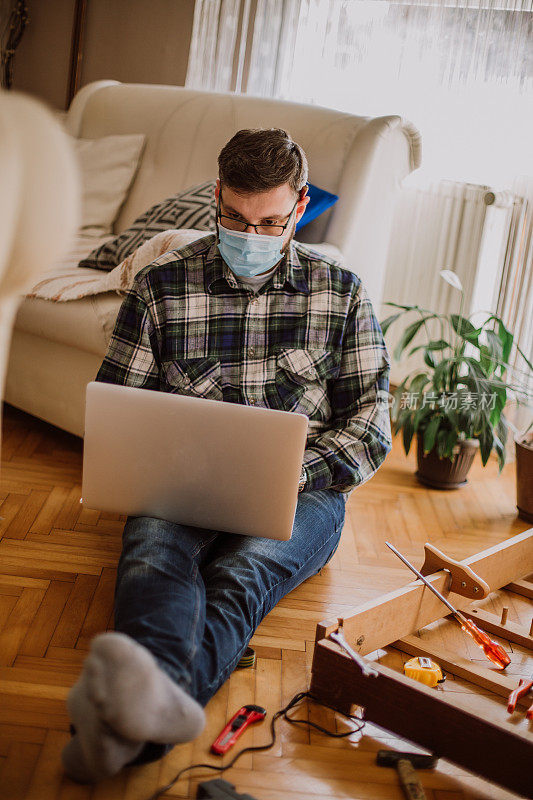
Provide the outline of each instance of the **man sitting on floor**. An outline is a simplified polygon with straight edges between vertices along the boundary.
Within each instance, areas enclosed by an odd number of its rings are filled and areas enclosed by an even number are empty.
[[[176,363],[193,367],[195,379],[212,369],[213,357],[220,360],[222,388],[214,381],[193,381],[200,396],[303,413],[310,419],[292,536],[286,541],[214,531],[150,517],[126,517],[115,591],[114,630],[94,637],[80,677],[67,698],[72,737],[61,755],[67,775],[79,782],[93,782],[117,773],[123,766],[143,764],[161,758],[176,744],[197,738],[205,724],[204,707],[236,667],[259,623],[281,598],[319,570],[331,559],[339,543],[348,495],[376,472],[391,448],[388,394],[390,362],[379,324],[362,283],[355,274],[292,238],[307,204],[307,156],[283,129],[239,130],[219,153],[219,179],[216,187],[217,231],[178,250],[167,252],[138,273],[119,310],[111,341],[95,380],[169,392],[178,391]]]

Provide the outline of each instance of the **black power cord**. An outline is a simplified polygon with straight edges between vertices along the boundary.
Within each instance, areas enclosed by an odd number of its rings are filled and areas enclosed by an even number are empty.
[[[345,713],[334,707],[317,699],[308,691],[297,693],[288,704],[273,715],[270,722],[271,742],[265,745],[246,747],[236,754],[230,763],[224,766],[220,766],[204,763],[191,765],[179,771],[170,783],[156,790],[147,800],[155,800],[171,789],[183,774],[189,770],[202,767],[220,772],[227,771],[245,752],[266,750],[271,748],[274,744],[276,739],[276,732],[275,727],[277,719],[282,715],[290,724],[303,724],[311,726],[329,736],[335,738],[343,738],[360,731],[364,728],[365,722],[358,717]],[[309,720],[292,718],[287,716],[287,712],[305,697],[342,715],[356,724],[356,728],[342,733],[332,732]]]

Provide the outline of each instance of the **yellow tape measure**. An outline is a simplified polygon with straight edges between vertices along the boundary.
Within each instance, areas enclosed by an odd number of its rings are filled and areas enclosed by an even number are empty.
[[[250,667],[254,666],[256,657],[255,652],[252,648],[248,646],[245,651],[243,655],[237,665],[237,668],[241,668]]]
[[[404,664],[404,673],[409,677],[431,687],[435,687],[438,683],[442,683],[445,679],[445,675],[437,663],[426,657],[416,657],[411,659]]]

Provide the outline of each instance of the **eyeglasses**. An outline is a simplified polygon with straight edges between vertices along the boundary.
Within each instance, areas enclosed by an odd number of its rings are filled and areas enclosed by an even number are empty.
[[[278,236],[282,236],[288,225],[295,209],[299,201],[299,197],[296,201],[289,215],[286,223],[282,225],[278,224],[270,225],[266,224],[254,225],[242,219],[238,219],[220,213],[220,203],[222,196],[220,191],[219,198],[219,202],[217,206],[217,216],[224,227],[232,231],[243,232],[249,227],[253,227],[256,233],[261,235]]]

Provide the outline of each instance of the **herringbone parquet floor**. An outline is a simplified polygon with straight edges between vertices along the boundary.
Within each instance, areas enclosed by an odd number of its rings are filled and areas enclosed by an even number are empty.
[[[405,457],[399,440],[379,473],[350,497],[341,544],[328,567],[284,598],[260,625],[252,641],[258,657],[255,669],[236,670],[207,706],[208,725],[197,741],[177,747],[161,761],[124,771],[113,780],[93,786],[76,785],[64,776],[58,756],[69,737],[65,697],[77,677],[93,635],[112,627],[112,605],[115,575],[125,517],[80,508],[82,440],[4,404],[0,502],[0,795],[3,800],[143,800],[187,764],[202,762],[221,763],[208,749],[230,716],[243,704],[256,702],[268,709],[268,719],[242,736],[242,746],[269,742],[269,717],[309,684],[316,622],[349,611],[359,603],[410,581],[409,574],[384,545],[386,538],[419,564],[425,540],[461,559],[530,527],[516,516],[514,464],[508,464],[500,476],[492,459],[484,470],[478,459],[471,472],[469,487],[453,492],[425,489],[414,480],[414,454]],[[362,800],[400,800],[403,796],[394,771],[375,766],[375,751],[384,744],[402,747],[402,742],[368,724],[364,735],[335,740],[309,728],[292,726],[281,719],[276,744],[269,750],[245,755],[223,777],[260,800],[320,800],[328,798],[358,798]],[[428,800],[461,800],[465,798],[507,798],[511,795],[442,761],[436,771],[422,773]],[[293,716],[308,718],[332,730],[346,730],[341,716],[304,702]],[[183,777],[165,797],[195,797],[198,782],[218,776],[204,769]],[[476,660],[458,628],[446,622],[437,633],[448,645]],[[530,625],[531,600],[506,595],[509,618]],[[493,703],[495,698],[449,675],[445,690],[471,694],[472,702]],[[531,672],[531,655],[516,646],[504,643],[513,653],[513,666],[518,675]],[[384,661],[400,668],[405,657],[392,649],[378,653]],[[491,611],[503,605],[503,591],[490,596]]]

